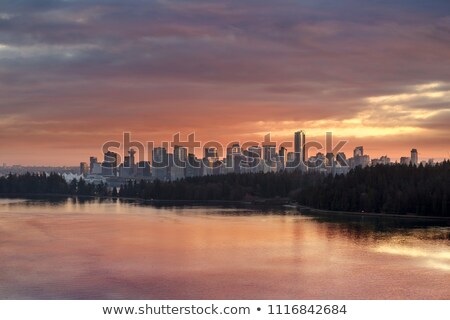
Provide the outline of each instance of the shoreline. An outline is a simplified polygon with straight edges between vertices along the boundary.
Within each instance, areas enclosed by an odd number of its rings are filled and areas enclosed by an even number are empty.
[[[366,216],[371,217],[376,217],[397,218],[408,219],[423,220],[446,221],[450,221],[450,217],[430,216],[424,216],[412,214],[396,214],[369,212],[363,212],[341,211],[337,211],[321,209],[313,208],[301,205],[297,205],[297,209],[301,212],[308,213],[308,212],[316,214],[330,215],[351,216],[358,216],[362,217]]]
[[[144,204],[156,205],[179,206],[194,205],[203,206],[207,205],[214,206],[226,206],[230,205],[239,206],[278,208],[283,207],[297,210],[300,214],[305,213],[328,215],[371,217],[397,218],[421,220],[446,221],[450,221],[450,217],[432,216],[426,216],[410,214],[364,212],[338,211],[314,208],[298,204],[294,202],[283,201],[282,199],[260,199],[252,201],[224,200],[174,200],[148,199],[125,197],[101,196],[81,195],[59,194],[39,194],[30,193],[26,194],[0,194],[0,199],[5,198],[25,198],[25,199],[45,197],[63,198],[100,199],[114,199],[128,201],[140,202]]]

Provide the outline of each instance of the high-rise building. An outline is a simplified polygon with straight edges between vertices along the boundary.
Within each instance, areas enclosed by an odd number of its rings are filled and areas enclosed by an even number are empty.
[[[87,175],[89,172],[88,164],[85,162],[81,162],[80,165],[80,174],[83,175]]]
[[[389,165],[391,162],[390,158],[386,155],[381,157],[380,158],[380,163],[384,165]]]
[[[298,165],[302,162],[305,163],[306,156],[305,149],[305,133],[301,130],[294,133],[294,146],[295,160],[295,164]]]
[[[136,161],[135,163],[135,157],[136,151],[134,149],[130,149],[128,152],[129,156],[129,165],[131,169],[134,169],[135,165]]]
[[[354,151],[354,157],[360,157],[364,155],[363,146],[359,146],[355,148]]]
[[[226,167],[227,171],[225,172],[229,172],[240,173],[241,162],[242,162],[244,157],[243,156],[241,152],[241,149],[238,143],[234,143],[231,147],[227,148],[226,163]]]
[[[209,147],[204,149],[204,158],[207,158],[211,160],[211,161],[215,161],[219,159],[218,155],[218,151],[217,148],[213,147]]]
[[[102,175],[107,176],[117,176],[118,158],[118,154],[114,152],[110,151],[109,151],[104,154],[104,160],[102,164]]]
[[[151,166],[149,162],[147,161],[139,161],[137,165],[136,172],[136,176],[139,177],[149,178],[151,175]]]
[[[188,155],[186,167],[186,174],[185,172],[186,177],[197,177],[202,175],[202,171],[201,160],[197,159],[195,155],[190,153]]]
[[[169,159],[167,151],[164,147],[157,147],[152,150],[152,167],[153,177],[155,180],[159,180],[163,181],[168,180],[169,166]]]
[[[239,144],[235,143],[227,148],[226,161],[226,167],[228,170],[228,172],[232,172],[239,173],[239,169],[241,158],[241,150]]]
[[[95,157],[91,156],[90,159],[89,171],[92,175],[93,174],[93,170],[95,166],[95,164],[98,164],[97,157]]]
[[[354,168],[357,167],[361,167],[363,168],[367,166],[371,163],[369,155],[365,155],[364,153],[363,146],[359,146],[354,149],[353,156],[353,158],[350,158],[349,161],[350,167]]]
[[[325,157],[326,159],[326,166],[329,167],[333,167],[334,165],[334,154],[330,152],[328,152]]]
[[[178,146],[174,146],[173,161],[174,162],[170,164],[171,166],[170,170],[171,176],[171,180],[173,181],[177,180],[182,179],[186,176],[186,171],[187,153],[187,149],[183,147]]]
[[[279,150],[279,156],[280,170],[284,170],[286,167],[287,154],[286,149],[285,147],[281,146]]]
[[[266,163],[270,163],[275,161],[276,157],[276,146],[274,145],[265,145],[263,148],[263,158]]]
[[[343,167],[347,167],[349,166],[347,160],[346,156],[344,152],[338,152],[336,155],[336,161],[339,166]]]
[[[411,164],[414,166],[418,166],[419,163],[418,158],[418,154],[417,149],[412,149],[411,152]]]

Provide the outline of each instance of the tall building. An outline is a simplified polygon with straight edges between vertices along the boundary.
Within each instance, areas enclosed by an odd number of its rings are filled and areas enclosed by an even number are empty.
[[[305,151],[305,133],[301,130],[294,133],[294,146],[295,160],[295,164],[298,165],[302,162],[305,163],[306,156]]]
[[[195,155],[190,153],[191,154],[188,154],[185,177],[197,177],[202,175],[202,171],[201,160],[197,159]]]
[[[353,158],[350,158],[349,161],[350,167],[354,168],[357,167],[361,167],[363,168],[367,166],[371,163],[369,155],[365,155],[364,153],[363,146],[359,146],[354,149],[353,156]]]
[[[412,149],[411,152],[411,164],[414,166],[418,166],[419,163],[418,158],[418,153],[417,149]]]
[[[80,174],[83,175],[87,175],[89,172],[88,164],[85,162],[81,162],[80,165]]]
[[[354,151],[354,157],[360,157],[364,155],[363,146],[359,146],[355,148]]]
[[[137,165],[136,172],[136,176],[138,177],[142,177],[147,178],[151,177],[151,166],[149,162],[147,161],[139,161]]]
[[[134,149],[130,149],[128,152],[129,156],[129,167],[132,169],[134,169],[135,165],[136,161],[135,163],[135,157],[136,151]]]
[[[183,179],[186,175],[186,171],[187,153],[187,149],[183,147],[178,146],[174,146],[173,161],[174,162],[169,165],[171,165],[170,172],[172,181]]]
[[[384,165],[389,165],[391,162],[390,158],[386,155],[381,157],[380,158],[380,163]]]
[[[152,150],[152,169],[153,177],[155,180],[159,180],[164,181],[168,180],[169,166],[169,159],[167,151],[164,147],[157,147]]]
[[[348,164],[346,156],[344,152],[338,152],[336,155],[336,161],[339,166],[344,167],[348,167]]]
[[[276,159],[276,146],[274,145],[265,145],[263,148],[263,158],[266,163],[270,163],[275,161]]]
[[[240,160],[241,152],[239,144],[236,143],[231,146],[227,147],[227,151],[225,161],[226,159],[226,167],[228,170],[228,172],[233,172],[238,173],[240,168],[236,167],[240,164]]]
[[[102,164],[102,175],[107,176],[117,176],[118,158],[118,154],[114,152],[110,151],[109,151],[104,154],[104,160]]]
[[[326,163],[325,161],[327,167],[333,167],[334,165],[334,154],[330,152],[328,152],[325,157],[326,161]]]
[[[285,147],[281,146],[279,150],[279,156],[280,170],[284,170],[286,167],[287,154],[286,149]]]
[[[98,164],[97,157],[95,157],[91,156],[90,159],[89,171],[92,175],[93,174],[93,170],[95,166],[95,164]]]
[[[227,172],[241,173],[240,172],[240,168],[241,162],[243,157],[241,153],[241,149],[238,143],[236,143],[229,147],[227,148],[226,161],[226,166]]]
[[[262,171],[262,160],[261,162],[262,148],[257,145],[253,145],[255,146],[251,146],[243,153],[246,157],[246,161],[247,172],[257,172]]]

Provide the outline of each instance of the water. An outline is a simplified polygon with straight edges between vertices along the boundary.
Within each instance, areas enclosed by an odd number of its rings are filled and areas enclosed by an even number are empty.
[[[0,203],[0,298],[7,299],[444,299],[450,299],[450,230],[448,223],[428,222],[400,219],[358,217],[304,216],[295,211],[197,207],[155,207],[117,201],[85,201],[62,199],[57,201],[21,200],[2,199]]]

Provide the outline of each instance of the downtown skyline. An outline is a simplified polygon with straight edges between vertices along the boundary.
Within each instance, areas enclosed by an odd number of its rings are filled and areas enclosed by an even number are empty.
[[[450,65],[450,3],[445,0],[396,2],[380,1],[363,5],[357,0],[330,1],[222,1],[218,4],[207,1],[58,1],[6,1],[0,5],[0,163],[30,165],[76,165],[93,154],[101,155],[101,147],[106,141],[120,139],[124,131],[131,131],[135,140],[146,141],[151,137],[157,145],[177,131],[184,135],[194,132],[200,141],[216,140],[224,144],[230,141],[249,140],[259,141],[269,131],[275,141],[292,141],[291,133],[304,127],[310,140],[323,141],[325,132],[331,131],[336,139],[349,140],[343,151],[350,155],[354,147],[364,145],[365,151],[374,158],[388,154],[394,161],[409,153],[411,148],[418,148],[422,157],[440,160],[450,157]]]
[[[338,174],[348,174],[351,169],[373,167],[380,165],[387,166],[398,164],[416,167],[435,166],[435,159],[421,159],[416,148],[411,149],[410,157],[402,156],[399,161],[393,161],[386,155],[376,158],[372,158],[364,152],[364,146],[358,146],[354,148],[352,155],[348,156],[342,151],[347,141],[333,141],[332,133],[327,133],[325,145],[307,139],[304,131],[300,130],[293,133],[293,141],[287,141],[279,143],[272,140],[270,134],[264,135],[264,142],[249,141],[242,143],[236,141],[223,145],[217,142],[211,141],[204,144],[196,140],[194,135],[189,135],[186,139],[182,139],[179,134],[174,135],[172,142],[166,141],[160,146],[156,146],[151,142],[144,143],[131,139],[130,133],[124,133],[123,142],[115,141],[110,141],[103,146],[103,159],[93,155],[89,158],[89,162],[80,162],[79,169],[79,174],[89,183],[99,184],[104,183],[118,187],[130,180],[167,181],[175,181],[187,178],[231,174],[293,172],[330,174],[334,176]],[[200,157],[198,150],[204,150]],[[70,174],[69,179],[74,178]]]

